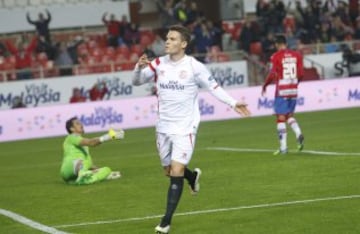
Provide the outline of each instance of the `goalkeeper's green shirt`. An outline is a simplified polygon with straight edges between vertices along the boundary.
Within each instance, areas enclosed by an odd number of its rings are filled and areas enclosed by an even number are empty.
[[[64,154],[63,156],[63,160],[67,160],[82,159],[87,162],[91,165],[92,164],[92,160],[89,151],[89,147],[87,146],[81,146],[80,143],[82,139],[83,139],[81,135],[75,134],[69,134],[65,139],[63,145]]]

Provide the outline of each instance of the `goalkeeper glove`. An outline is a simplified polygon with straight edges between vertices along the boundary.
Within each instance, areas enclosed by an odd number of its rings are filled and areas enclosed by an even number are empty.
[[[123,139],[124,137],[125,132],[122,129],[118,130],[109,129],[108,133],[105,134],[100,137],[99,138],[100,142],[104,142],[112,139]]]

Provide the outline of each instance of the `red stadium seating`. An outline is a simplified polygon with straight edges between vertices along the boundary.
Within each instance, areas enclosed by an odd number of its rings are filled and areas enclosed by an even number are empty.
[[[131,50],[132,53],[136,53],[139,57],[140,56],[143,54],[143,48],[142,46],[138,44],[133,44],[135,45],[132,45],[130,50]]]
[[[130,52],[129,48],[126,46],[121,46],[116,49],[117,56],[121,54],[122,55],[126,58],[129,58]]]
[[[250,45],[250,54],[261,55],[262,53],[262,46],[261,42],[252,42]]]
[[[311,67],[309,68],[304,68],[304,76],[302,81],[319,80],[320,80],[320,76],[316,68],[315,67]]]

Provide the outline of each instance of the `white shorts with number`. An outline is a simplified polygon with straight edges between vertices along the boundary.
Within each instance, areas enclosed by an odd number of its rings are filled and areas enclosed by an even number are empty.
[[[194,148],[196,135],[195,134],[181,135],[176,135],[161,133],[156,133],[157,135],[156,139],[157,143],[157,147],[159,154],[162,166],[169,166],[172,160],[180,163],[186,166],[191,160]]]

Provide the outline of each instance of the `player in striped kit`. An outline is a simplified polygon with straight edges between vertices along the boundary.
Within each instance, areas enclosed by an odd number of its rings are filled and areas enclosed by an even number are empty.
[[[286,122],[292,129],[296,136],[298,144],[298,151],[302,150],[304,146],[304,137],[300,128],[294,116],[298,91],[298,82],[303,78],[303,59],[302,55],[295,51],[288,49],[285,36],[281,35],[276,35],[275,44],[277,51],[271,56],[271,70],[266,78],[264,85],[262,87],[262,95],[265,95],[267,86],[274,81],[276,85],[274,108],[277,119],[277,130],[280,143],[280,147],[273,155],[284,154],[288,153],[287,142],[287,135]]]
[[[149,82],[156,82],[156,94],[158,98],[158,120],[156,126],[156,139],[159,156],[166,175],[170,177],[170,183],[168,191],[166,212],[159,225],[155,227],[155,232],[160,233],[168,233],[170,229],[171,220],[182,194],[184,177],[188,182],[194,195],[199,191],[199,179],[202,171],[198,168],[192,171],[187,167],[191,159],[193,153],[197,130],[200,120],[200,114],[198,100],[198,96],[199,86],[203,87],[210,91],[216,98],[232,107],[237,112],[245,116],[250,114],[246,104],[237,101],[226,93],[217,83],[205,66],[193,57],[185,54],[185,49],[189,45],[191,35],[188,29],[182,26],[171,26],[168,32],[165,47],[165,51],[166,55],[155,59],[150,62],[146,55],[141,56],[134,70],[133,85],[140,85]]]

